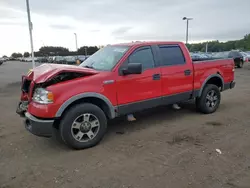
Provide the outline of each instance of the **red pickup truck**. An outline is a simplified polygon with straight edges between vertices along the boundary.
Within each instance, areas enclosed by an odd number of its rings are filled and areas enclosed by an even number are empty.
[[[28,131],[38,136],[50,137],[56,133],[69,146],[76,149],[81,149],[94,146],[100,142],[106,132],[107,126],[107,120],[120,116],[163,105],[171,104],[192,99],[196,99],[197,109],[201,112],[207,114],[215,112],[219,106],[221,98],[221,92],[227,89],[234,88],[235,84],[234,79],[234,63],[233,59],[228,59],[201,61],[197,61],[193,62],[185,45],[180,42],[137,42],[135,43],[109,45],[101,49],[78,66],[49,64],[44,64],[35,68],[26,75],[22,77],[22,88],[21,101],[17,109],[17,113],[25,117],[25,126]]]

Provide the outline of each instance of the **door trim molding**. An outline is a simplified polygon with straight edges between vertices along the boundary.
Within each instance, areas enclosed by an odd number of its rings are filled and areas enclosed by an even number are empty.
[[[118,112],[118,116],[125,115],[127,114],[136,112],[152,108],[159,106],[167,105],[176,103],[186,101],[192,98],[193,98],[193,91],[187,91],[189,92],[185,92],[177,94],[159,97],[158,97],[151,99],[144,100],[127,104],[119,105],[117,107]],[[197,90],[196,93],[198,92]]]

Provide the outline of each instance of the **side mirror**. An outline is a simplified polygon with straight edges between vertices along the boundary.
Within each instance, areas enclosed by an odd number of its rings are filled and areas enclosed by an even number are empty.
[[[122,71],[123,75],[136,74],[141,74],[142,72],[142,64],[140,63],[129,63],[127,67],[123,68]]]

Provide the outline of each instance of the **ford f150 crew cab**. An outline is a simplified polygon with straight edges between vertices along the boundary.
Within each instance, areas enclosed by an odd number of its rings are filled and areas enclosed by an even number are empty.
[[[68,65],[44,64],[37,67],[32,70],[26,75],[22,77],[22,88],[21,101],[17,109],[17,113],[25,117],[25,126],[28,131],[38,136],[50,137],[56,133],[69,146],[76,149],[81,149],[94,146],[101,141],[106,131],[108,119],[163,105],[171,104],[192,99],[196,99],[196,105],[198,110],[203,113],[207,114],[215,112],[220,105],[221,95],[222,91],[235,87],[234,76],[234,63],[233,59],[226,59],[202,61],[197,61],[193,62],[185,45],[180,42],[137,42],[135,43],[109,45],[101,49],[78,66]]]

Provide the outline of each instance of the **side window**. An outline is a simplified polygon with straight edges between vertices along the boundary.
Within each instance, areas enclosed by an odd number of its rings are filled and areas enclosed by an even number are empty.
[[[181,49],[179,46],[174,46],[168,45],[170,46],[165,45],[163,46],[159,46],[160,52],[162,59],[163,66],[166,65],[178,65],[185,64],[185,59]]]
[[[138,50],[137,50],[132,54],[129,56],[128,61],[130,63],[141,63],[142,65],[143,70],[153,68],[154,66],[154,60],[151,48],[149,47],[147,48],[142,48]]]

